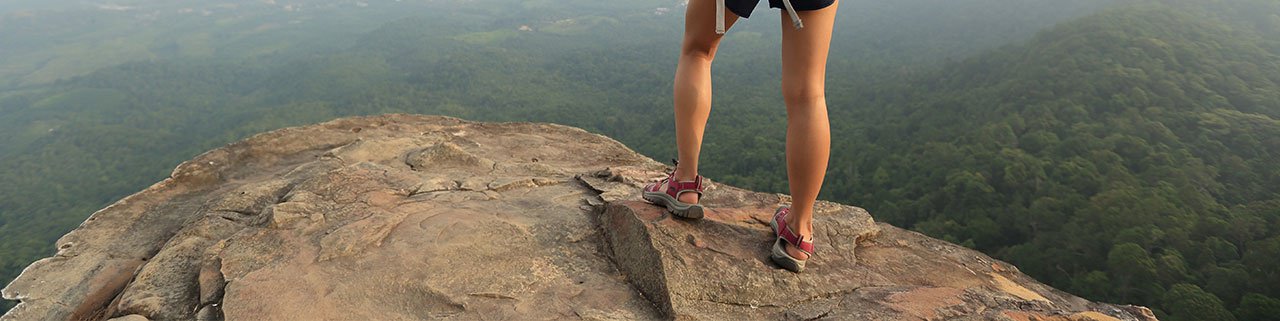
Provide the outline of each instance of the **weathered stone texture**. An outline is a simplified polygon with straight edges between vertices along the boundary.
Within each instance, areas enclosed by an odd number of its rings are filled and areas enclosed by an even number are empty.
[[[980,253],[879,223],[861,208],[823,202],[816,211],[818,253],[804,274],[792,274],[769,264],[767,250],[772,241],[766,220],[776,206],[787,203],[787,196],[753,192],[713,183],[704,202],[711,208],[705,221],[674,220],[657,207],[638,201],[638,186],[663,175],[664,166],[602,136],[560,125],[525,123],[479,123],[444,117],[386,115],[351,118],[264,133],[204,154],[179,166],[169,178],[99,211],[57,242],[58,254],[34,263],[3,291],[4,297],[23,301],[2,320],[350,320],[487,319],[721,319],[744,320],[813,319],[1152,320],[1144,308],[1093,303],[1047,287]]]

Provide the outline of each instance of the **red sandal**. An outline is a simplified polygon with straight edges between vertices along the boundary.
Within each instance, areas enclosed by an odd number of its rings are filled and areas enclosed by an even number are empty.
[[[796,273],[802,272],[808,259],[813,257],[815,253],[814,245],[811,236],[809,241],[805,241],[804,238],[790,230],[785,221],[785,217],[789,212],[789,207],[784,206],[777,209],[770,223],[772,229],[777,236],[771,251],[770,259],[781,267]],[[787,253],[783,242],[790,243],[809,256],[803,260],[793,257]]]
[[[700,204],[694,203],[685,203],[679,201],[679,195],[686,193],[697,193],[700,201],[703,194],[703,177],[699,175],[692,181],[677,182],[675,176],[675,170],[673,170],[667,178],[645,186],[643,196],[645,200],[655,204],[663,206],[674,215],[685,218],[698,219],[703,217],[704,208]],[[674,160],[673,161],[677,167],[679,163]],[[664,191],[662,187],[666,187]]]

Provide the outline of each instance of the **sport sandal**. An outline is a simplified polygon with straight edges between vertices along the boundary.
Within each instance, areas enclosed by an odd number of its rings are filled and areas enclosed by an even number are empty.
[[[703,194],[703,177],[699,175],[695,177],[694,181],[677,182],[675,176],[675,170],[673,169],[669,176],[660,181],[645,186],[643,196],[645,200],[655,204],[663,206],[674,215],[685,218],[695,219],[699,219],[703,217],[704,208],[700,204],[694,203],[685,203],[679,201],[679,196],[685,193],[697,193],[700,202]],[[678,162],[673,159],[673,163],[678,167]]]
[[[770,223],[772,229],[777,236],[771,251],[770,259],[775,263],[786,269],[797,273],[802,272],[808,259],[814,257],[815,253],[814,246],[812,239],[805,241],[802,237],[790,230],[786,223],[785,218],[789,211],[789,207],[784,206],[777,209]],[[801,251],[807,254],[809,257],[803,260],[793,257],[787,253],[784,242],[789,243],[795,246]]]

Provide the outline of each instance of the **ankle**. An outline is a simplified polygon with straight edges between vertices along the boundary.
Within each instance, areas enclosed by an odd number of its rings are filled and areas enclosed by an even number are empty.
[[[696,169],[691,170],[687,170],[684,168],[677,168],[674,174],[675,179],[680,182],[690,181],[694,181],[698,175]]]
[[[813,227],[810,219],[806,222],[802,222],[797,218],[801,215],[796,215],[796,213],[792,211],[785,219],[785,223],[789,229],[804,238],[811,238],[813,235]]]
[[[788,223],[788,228],[799,236],[804,240],[809,240],[814,236],[813,229],[811,224],[802,224]]]

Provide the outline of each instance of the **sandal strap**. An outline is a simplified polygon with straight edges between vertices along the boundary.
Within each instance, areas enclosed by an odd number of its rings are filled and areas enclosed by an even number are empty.
[[[694,191],[700,194],[703,192],[703,184],[702,186],[703,176],[696,176],[694,181],[689,181],[677,182],[673,174],[668,180],[669,190],[674,190],[678,192]]]
[[[789,207],[782,207],[775,213],[774,218],[775,222],[778,227],[777,236],[787,242],[791,244],[812,257],[815,251],[813,241],[804,241],[802,237],[790,230],[789,226],[786,224],[785,217],[789,212]]]
[[[678,168],[678,160],[672,159],[674,165],[673,170],[667,179],[668,189],[668,193],[675,193],[671,196],[677,196],[686,192],[695,192],[701,196],[704,190],[703,181],[703,176],[699,175],[696,175],[694,181],[677,181],[674,168]]]

